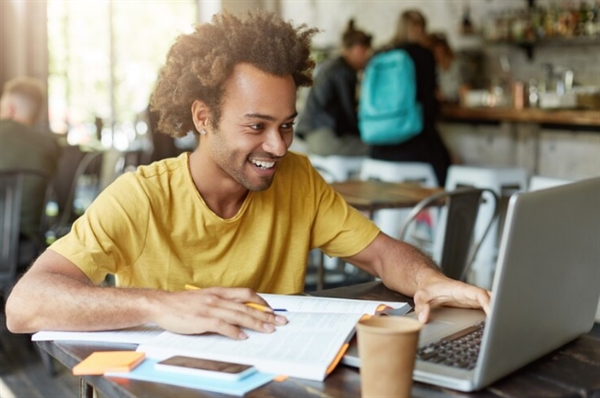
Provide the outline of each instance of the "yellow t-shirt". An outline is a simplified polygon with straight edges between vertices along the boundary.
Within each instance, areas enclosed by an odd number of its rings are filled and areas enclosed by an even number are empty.
[[[374,240],[379,231],[373,223],[346,203],[314,170],[306,157],[289,152],[280,164],[270,188],[260,192],[250,192],[236,215],[229,219],[220,218],[208,208],[195,187],[189,169],[189,154],[157,162],[121,176],[102,192],[82,217],[75,222],[70,233],[53,244],[50,249],[62,255],[74,263],[95,283],[101,283],[107,274],[115,274],[118,286],[157,288],[172,291],[182,290],[187,283],[201,287],[222,286],[251,288],[258,292],[286,294],[300,293],[303,289],[309,250],[319,247],[332,257],[350,256],[360,252]]]

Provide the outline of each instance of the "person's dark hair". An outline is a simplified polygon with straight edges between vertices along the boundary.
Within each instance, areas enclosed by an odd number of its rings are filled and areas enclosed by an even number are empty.
[[[356,45],[360,45],[364,46],[369,47],[371,46],[372,36],[364,32],[365,31],[357,30],[355,27],[354,19],[351,19],[348,23],[346,30],[343,35],[342,40],[342,44],[344,49],[348,49]]]
[[[211,23],[199,24],[192,33],[180,35],[172,46],[167,55],[166,64],[162,69],[151,102],[151,109],[159,112],[160,116],[158,127],[160,131],[175,137],[185,136],[189,131],[197,132],[192,120],[191,107],[195,100],[201,100],[206,103],[211,112],[211,127],[218,128],[224,92],[224,83],[231,74],[236,64],[248,63],[268,73],[279,76],[291,74],[297,87],[311,85],[314,62],[310,57],[310,48],[311,38],[319,29],[309,28],[304,24],[296,27],[271,13],[263,12],[250,12],[243,19],[225,12],[213,17]]]
[[[442,49],[448,56],[453,57],[454,53],[448,42],[445,33],[435,32],[430,34],[429,34],[428,38],[429,44],[432,49],[438,47]]]

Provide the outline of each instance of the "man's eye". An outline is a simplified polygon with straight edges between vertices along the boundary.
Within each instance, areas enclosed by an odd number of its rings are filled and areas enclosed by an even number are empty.
[[[289,122],[291,123],[286,123],[281,126],[282,128],[287,130],[288,129],[292,129],[295,123],[296,122]]]
[[[263,125],[261,124],[251,124],[249,127],[254,130],[258,131],[263,129]]]

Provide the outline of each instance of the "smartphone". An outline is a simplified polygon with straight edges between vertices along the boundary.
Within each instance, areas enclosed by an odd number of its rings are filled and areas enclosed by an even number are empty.
[[[256,371],[256,368],[250,365],[246,365],[227,362],[218,361],[182,356],[174,356],[159,362],[155,364],[155,369],[163,371],[175,372],[179,373],[220,379],[232,381],[238,380],[248,376]]]

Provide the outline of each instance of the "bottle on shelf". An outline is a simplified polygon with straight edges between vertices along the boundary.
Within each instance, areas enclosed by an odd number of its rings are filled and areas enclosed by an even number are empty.
[[[484,29],[484,34],[487,40],[496,41],[531,42],[542,39],[584,37],[594,37],[600,35],[600,22],[599,18],[600,0],[592,2],[588,0],[582,0],[577,4],[574,0],[560,3],[553,2],[546,6],[539,5],[519,10],[504,10],[491,15],[491,20],[486,23]]]

